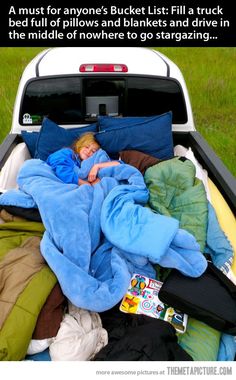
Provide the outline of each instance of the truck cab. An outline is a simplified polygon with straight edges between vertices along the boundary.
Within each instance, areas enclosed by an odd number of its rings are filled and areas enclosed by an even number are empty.
[[[138,48],[58,48],[47,50],[38,55],[26,68],[20,82],[19,89],[16,99],[11,133],[19,133],[23,130],[38,130],[45,115],[51,118],[64,127],[69,128],[94,122],[99,115],[122,116],[148,116],[160,114],[171,110],[173,114],[173,131],[184,131],[195,130],[188,93],[182,74],[175,64],[161,54],[154,50]]]

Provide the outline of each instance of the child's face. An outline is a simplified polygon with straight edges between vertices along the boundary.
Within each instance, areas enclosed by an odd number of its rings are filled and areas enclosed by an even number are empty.
[[[84,160],[92,156],[99,148],[99,146],[95,143],[91,143],[85,146],[80,149],[79,156],[81,160]]]

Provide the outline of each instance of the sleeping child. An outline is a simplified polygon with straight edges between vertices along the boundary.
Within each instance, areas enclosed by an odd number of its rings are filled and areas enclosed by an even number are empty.
[[[103,151],[95,138],[94,134],[90,132],[83,134],[83,135],[74,141],[71,148],[63,148],[51,154],[47,159],[47,164],[51,166],[57,177],[61,179],[65,183],[72,183],[80,185],[86,184],[93,185],[100,181],[97,177],[98,172],[101,168],[119,165],[120,161],[112,161],[104,150]]]

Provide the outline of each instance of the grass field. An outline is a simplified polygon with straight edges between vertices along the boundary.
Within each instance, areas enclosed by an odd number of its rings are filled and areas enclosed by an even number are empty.
[[[236,175],[236,64],[236,48],[162,48],[158,49],[176,63],[182,71],[190,94],[196,127],[206,140],[219,156],[235,177]],[[0,143],[7,134],[11,126],[11,120],[15,96],[20,77],[26,65],[42,48],[0,48]]]
[[[43,49],[41,48],[0,48],[0,143],[9,131],[11,127],[11,122],[14,103],[15,98],[20,78],[23,71],[28,62],[39,52]]]

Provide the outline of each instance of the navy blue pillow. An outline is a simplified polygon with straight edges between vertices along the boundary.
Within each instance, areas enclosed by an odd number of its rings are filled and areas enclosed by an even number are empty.
[[[150,116],[130,117],[123,117],[103,116],[99,116],[98,121],[98,131],[101,132],[99,131],[113,130],[119,128],[127,127],[128,126],[145,122],[157,117],[156,115],[154,116]]]
[[[35,132],[21,131],[21,135],[23,139],[23,140],[27,146],[28,149],[30,153],[31,157],[34,157],[35,153],[36,145],[39,134],[39,132]]]
[[[37,142],[36,147],[35,158],[39,158],[42,160],[46,160],[50,154],[64,147],[69,147],[73,142],[76,139],[81,135],[86,132],[97,132],[97,124],[92,124],[84,127],[69,129],[67,129],[60,127],[54,122],[47,118],[44,118]]]
[[[115,118],[107,116],[101,117],[99,119],[99,131],[96,135],[97,140],[101,146],[109,155],[114,156],[119,152],[125,150],[137,150],[163,160],[173,158],[173,150],[172,123],[172,112],[168,112],[162,115],[147,117],[131,117]]]

